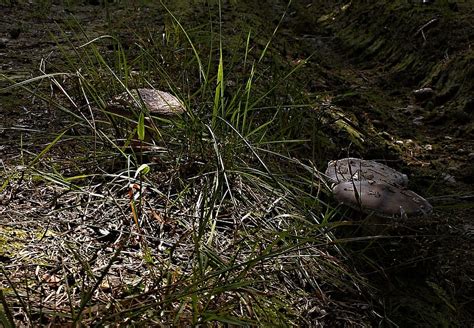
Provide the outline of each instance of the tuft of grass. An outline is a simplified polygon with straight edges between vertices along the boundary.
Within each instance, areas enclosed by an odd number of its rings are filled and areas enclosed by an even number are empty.
[[[202,30],[185,28],[172,11],[160,2],[167,17],[164,35],[137,46],[133,55],[127,53],[118,38],[108,35],[91,38],[77,26],[83,43],[57,44],[64,58],[64,73],[50,73],[9,87],[20,87],[62,111],[61,121],[71,122],[35,155],[24,155],[28,164],[26,178],[20,181],[11,176],[8,187],[31,191],[40,186],[49,191],[37,196],[40,204],[53,208],[37,224],[46,230],[53,229],[58,235],[34,240],[25,246],[46,248],[40,263],[29,253],[25,258],[36,266],[35,280],[22,287],[20,280],[32,273],[30,267],[15,273],[9,268],[1,270],[13,292],[1,296],[12,310],[1,322],[22,322],[20,312],[26,312],[24,322],[99,326],[120,323],[135,325],[162,325],[311,326],[341,306],[331,295],[344,295],[364,303],[364,293],[371,293],[367,283],[346,264],[347,257],[341,244],[349,241],[335,238],[333,230],[344,223],[335,222],[340,213],[325,202],[329,189],[316,166],[295,159],[289,154],[291,146],[308,140],[294,139],[291,132],[301,121],[301,116],[291,113],[291,106],[280,102],[274,94],[305,62],[289,69],[276,80],[264,81],[267,76],[276,75],[264,64],[285,12],[261,51],[255,50],[251,31],[243,32],[243,49],[225,49],[221,2],[218,1],[219,32],[202,35]],[[176,118],[152,117],[144,103],[131,92],[138,87],[154,87],[172,92],[187,106],[186,114]],[[119,115],[110,110],[108,101],[121,92],[131,96],[130,115]],[[47,79],[59,91],[55,98],[46,95],[44,88],[28,88],[33,84]],[[237,50],[243,55],[236,58],[224,55]],[[340,321],[366,320],[355,315]],[[242,66],[244,71],[238,74],[230,69]],[[22,290],[32,291],[26,298]],[[19,199],[9,200],[13,207]]]

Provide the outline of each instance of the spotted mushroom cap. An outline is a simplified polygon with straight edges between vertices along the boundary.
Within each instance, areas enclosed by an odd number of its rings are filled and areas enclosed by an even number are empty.
[[[136,101],[142,100],[146,107],[152,115],[173,116],[181,114],[185,112],[185,107],[181,101],[176,97],[168,92],[146,88],[140,88],[135,90],[131,90],[132,95],[137,98],[139,95],[139,99],[134,100],[129,93],[125,92],[115,97],[109,102],[107,107],[110,111],[125,115],[132,113],[128,108],[131,106],[138,107]]]
[[[343,159],[335,160],[328,162],[328,167],[325,173],[329,180],[333,183],[338,183],[346,181],[359,181],[368,180],[378,182],[382,182],[391,185],[408,186],[408,176],[397,171],[383,164],[374,161],[355,158],[345,158]]]
[[[426,215],[432,212],[433,208],[428,201],[414,192],[397,186],[366,180],[361,181],[344,181],[334,186],[333,191],[335,199],[341,203],[367,214],[374,213],[379,216],[384,217],[409,217],[422,215]]]

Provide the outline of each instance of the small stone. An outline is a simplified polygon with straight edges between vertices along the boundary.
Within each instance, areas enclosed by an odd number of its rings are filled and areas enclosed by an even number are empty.
[[[371,121],[373,125],[377,127],[384,126],[384,123],[380,120],[375,119]]]
[[[426,87],[427,88],[423,88],[415,90],[413,92],[414,95],[417,100],[421,101],[429,99],[434,96],[434,91],[432,88]]]
[[[454,185],[456,184],[456,180],[454,176],[446,173],[443,173],[442,176],[443,179],[446,183]]]
[[[422,126],[423,124],[424,117],[422,116],[417,116],[419,117],[415,117],[413,120],[413,124],[417,126]]]

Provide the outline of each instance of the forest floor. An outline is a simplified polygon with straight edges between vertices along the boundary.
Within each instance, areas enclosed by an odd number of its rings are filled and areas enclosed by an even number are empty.
[[[385,259],[379,258],[387,276],[386,302],[398,305],[396,322],[403,326],[421,325],[421,313],[438,312],[435,299],[446,292],[468,313],[472,311],[474,291],[471,279],[474,267],[473,242],[473,165],[474,127],[473,120],[474,106],[472,94],[474,90],[472,41],[474,36],[474,27],[470,22],[474,14],[473,6],[463,2],[454,1],[431,6],[395,2],[389,6],[385,3],[355,4],[345,12],[341,9],[320,16],[321,7],[316,4],[306,7],[315,27],[312,31],[297,24],[308,35],[328,37],[331,41],[321,48],[321,41],[313,49],[321,52],[320,64],[339,77],[342,82],[331,86],[336,90],[333,102],[355,117],[355,121],[362,126],[369,138],[380,136],[385,139],[387,148],[369,147],[361,151],[361,156],[371,158],[391,158],[392,151],[402,170],[411,177],[410,187],[428,198],[436,209],[429,218],[416,220],[407,226],[392,230],[392,234],[419,235],[406,244],[396,246]],[[466,321],[447,321],[447,325],[472,325],[472,316]],[[424,96],[418,96],[416,91],[425,88],[434,93]],[[394,244],[386,243],[388,249]]]
[[[229,4],[223,6],[223,33],[234,33],[240,26],[233,25],[233,19],[244,11],[254,11],[249,23],[277,25],[283,12],[287,10],[271,47],[272,55],[288,67],[307,60],[303,69],[296,73],[295,83],[302,88],[303,99],[316,106],[338,108],[357,132],[355,136],[343,129],[330,127],[324,132],[331,142],[320,147],[314,156],[314,145],[304,145],[292,152],[292,156],[315,163],[322,172],[328,160],[345,157],[359,157],[382,160],[409,175],[411,189],[427,198],[434,207],[433,215],[406,223],[392,225],[382,233],[400,238],[378,241],[377,249],[372,248],[372,241],[348,246],[359,255],[353,259],[353,264],[377,289],[392,322],[401,326],[473,326],[474,300],[474,191],[472,187],[474,172],[474,52],[472,45],[474,38],[474,10],[472,5],[451,1],[443,5],[402,4],[396,1],[392,4],[351,4],[345,6],[339,2],[302,1],[287,8],[284,2],[264,11],[256,5],[247,4],[236,10]],[[106,17],[103,7],[87,4],[70,8],[61,5],[41,6],[34,10],[21,3],[13,5],[0,5],[0,74],[16,82],[54,71],[61,55],[57,45],[65,46],[75,38],[68,28],[76,21],[81,24],[85,34],[92,39],[113,30],[126,48],[132,49],[136,38],[145,38],[154,24],[159,25],[161,16],[151,14],[153,6],[142,6],[135,2],[136,9],[110,4],[111,19]],[[16,89],[0,90],[0,146],[1,164],[4,173],[29,164],[21,162],[25,155],[37,154],[58,130],[63,118],[44,102],[39,102]],[[0,248],[20,238],[7,220],[14,213],[28,222],[35,219],[26,213],[35,213],[44,202],[40,191],[31,190],[19,203],[9,203],[13,192],[7,188],[0,195]],[[207,17],[205,8],[198,15],[181,0],[170,10],[178,12],[183,25],[198,26],[197,17]],[[7,251],[0,251],[1,265],[7,265],[13,256]],[[342,233],[366,236],[372,232],[351,231]],[[10,81],[0,79],[0,88],[8,87]],[[373,266],[367,265],[367,257],[374,261]],[[15,190],[17,197],[25,191]]]

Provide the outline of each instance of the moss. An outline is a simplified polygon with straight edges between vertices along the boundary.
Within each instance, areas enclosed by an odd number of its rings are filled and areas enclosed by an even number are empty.
[[[27,242],[28,233],[24,229],[5,226],[1,227],[0,242],[0,256],[6,256],[8,257],[13,254],[23,249],[25,245],[28,241]]]
[[[33,241],[43,239],[45,236],[54,236],[54,232],[50,230],[46,231],[46,235],[44,230],[35,228],[26,230],[25,228],[19,227],[21,228],[6,226],[2,226],[0,229],[0,256],[5,257],[14,257],[15,254],[25,249],[26,246]]]

